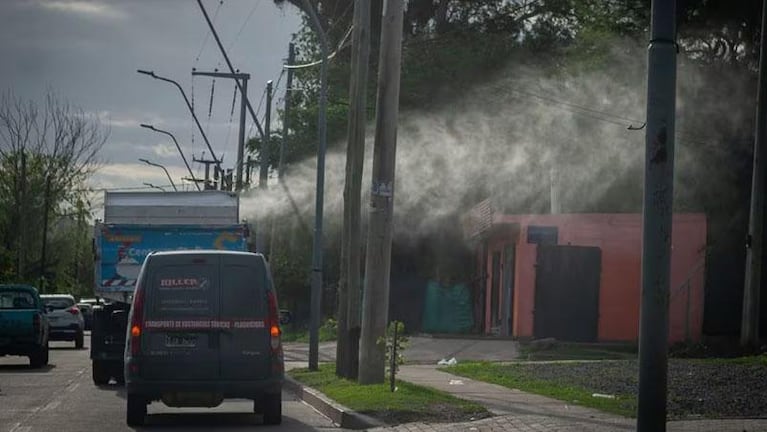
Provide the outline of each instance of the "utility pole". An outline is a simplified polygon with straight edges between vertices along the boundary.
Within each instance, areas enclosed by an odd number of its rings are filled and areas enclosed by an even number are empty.
[[[265,137],[262,141],[260,170],[259,181],[259,187],[263,189],[267,189],[270,154],[270,132],[271,115],[273,92],[273,84],[271,80],[267,82],[266,91],[265,126],[264,124]]]
[[[289,45],[289,50],[287,62],[287,81],[284,99],[284,108],[282,122],[282,138],[280,141],[279,158],[277,170],[278,172],[278,183],[285,189],[284,176],[284,162],[285,150],[287,143],[289,132],[289,125],[290,105],[294,70],[288,66],[293,66],[295,59],[295,45],[291,42]],[[275,249],[279,247],[279,244],[282,240],[276,221],[272,218],[271,228],[271,232],[269,248],[269,255],[270,259],[275,256]]]
[[[243,186],[243,163],[245,140],[245,130],[247,98],[247,84],[251,74],[235,72],[233,73],[203,72],[193,71],[192,76],[207,76],[217,78],[223,78],[234,79],[237,83],[240,90],[241,98],[241,105],[238,140],[238,146],[236,166],[236,189],[239,193]]]
[[[344,214],[341,251],[341,264],[338,294],[338,333],[336,375],[356,380],[358,375],[360,326],[361,280],[360,274],[361,260],[361,193],[365,146],[365,128],[367,117],[367,89],[369,66],[370,42],[370,0],[355,0],[350,86],[349,93],[350,107],[348,116],[347,137],[346,174],[344,192]]]
[[[286,89],[284,99],[284,106],[282,126],[283,130],[279,156],[278,171],[278,180],[283,183],[284,179],[284,158],[289,132],[289,117],[291,109],[291,95],[292,91],[294,70],[291,68],[287,68],[287,78]],[[289,45],[289,50],[287,66],[292,66],[295,62],[295,44],[291,42]]]
[[[647,113],[643,210],[642,274],[639,353],[639,386],[637,420],[637,432],[666,432],[668,317],[673,208],[673,188],[675,141],[676,65],[677,46],[676,41],[676,0],[652,0],[651,35],[648,56]]]
[[[40,285],[41,293],[46,293],[47,289],[47,281],[45,276],[46,260],[48,227],[49,215],[49,207],[51,183],[51,178],[49,173],[46,178],[44,197],[44,208],[42,237],[41,254],[40,277]]]
[[[327,104],[327,79],[328,45],[327,38],[316,12],[310,0],[303,0],[303,7],[309,15],[320,42],[322,59],[320,73],[320,102],[318,118],[318,142],[317,171],[315,213],[315,225],[313,239],[310,308],[310,322],[309,370],[314,371],[318,370],[319,344],[319,329],[321,310],[322,280],[322,267],[323,263],[322,248],[324,193],[325,161],[327,130],[326,118]]]
[[[765,165],[762,159],[767,151],[767,89],[767,58],[767,0],[762,5],[762,17],[757,108],[756,113],[756,122],[755,143],[753,153],[753,168],[748,240],[746,246],[746,268],[740,341],[741,345],[746,348],[757,348],[759,341],[760,306],[760,296],[762,280],[763,245],[764,237],[764,219]]]
[[[385,347],[378,343],[379,338],[384,337],[388,317],[392,227],[396,154],[397,128],[400,82],[404,0],[386,0],[384,7],[380,50],[376,122],[369,221],[366,260],[364,306],[362,317],[360,352],[359,384],[384,383],[385,359]]]
[[[273,91],[273,81],[267,81],[266,92],[265,125],[264,124],[265,137],[261,142],[259,181],[259,189],[264,192],[268,187],[268,177],[270,158],[271,130],[271,115]],[[272,254],[268,253],[267,242],[266,227],[274,231],[273,223],[268,216],[263,216],[259,222],[259,226],[256,232],[256,241],[257,251],[263,254],[268,260]]]
[[[218,166],[219,161],[214,160],[202,159],[198,159],[193,156],[193,161],[197,163],[203,164],[205,167],[205,176],[204,180],[205,190],[217,189],[216,183],[211,184],[210,179],[210,165],[216,165],[215,170],[216,174],[218,171],[217,164]]]

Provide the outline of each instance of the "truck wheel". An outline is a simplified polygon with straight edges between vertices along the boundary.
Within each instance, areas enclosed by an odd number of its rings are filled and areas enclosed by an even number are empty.
[[[76,335],[75,341],[75,345],[76,349],[82,349],[84,346],[84,331],[80,329]]]
[[[46,365],[47,350],[47,346],[42,346],[44,347],[39,347],[36,351],[29,356],[30,364],[31,368],[41,368]]]
[[[281,394],[267,394],[259,401],[261,402],[260,407],[263,413],[263,420],[265,425],[277,425],[281,424],[282,418],[282,407]]]
[[[127,398],[127,412],[126,421],[129,426],[141,426],[144,424],[147,413],[147,403],[145,398],[140,395],[128,393]]]
[[[92,378],[95,385],[99,386],[108,384],[110,377],[108,368],[101,361],[93,360],[92,363]]]

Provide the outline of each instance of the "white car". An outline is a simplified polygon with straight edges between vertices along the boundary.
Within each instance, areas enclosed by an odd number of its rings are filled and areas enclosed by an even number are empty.
[[[49,340],[54,341],[74,341],[77,349],[83,348],[84,344],[84,329],[85,325],[83,315],[77,306],[74,297],[70,295],[60,294],[48,294],[40,296],[45,306],[50,326],[50,333]]]

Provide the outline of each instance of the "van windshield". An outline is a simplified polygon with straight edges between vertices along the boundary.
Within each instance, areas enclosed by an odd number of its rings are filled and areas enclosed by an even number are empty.
[[[215,281],[214,267],[202,265],[198,266],[179,265],[175,266],[162,266],[152,277],[150,288],[153,300],[151,301],[149,315],[155,317],[210,316],[217,316],[217,307],[215,303],[215,289],[212,285]]]

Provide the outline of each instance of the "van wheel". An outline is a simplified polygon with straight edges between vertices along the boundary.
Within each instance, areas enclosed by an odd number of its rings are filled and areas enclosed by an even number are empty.
[[[263,413],[264,425],[277,425],[281,424],[282,418],[282,407],[281,394],[267,394],[259,401],[261,402],[260,407]]]
[[[108,369],[104,363],[100,361],[94,360],[92,363],[92,377],[94,384],[99,386],[108,384],[110,377]]]
[[[82,349],[84,346],[84,331],[80,330],[76,335],[75,342],[75,347],[78,349]]]
[[[129,426],[141,426],[144,424],[147,413],[147,401],[143,396],[129,393],[127,396],[127,412],[126,421]]]

